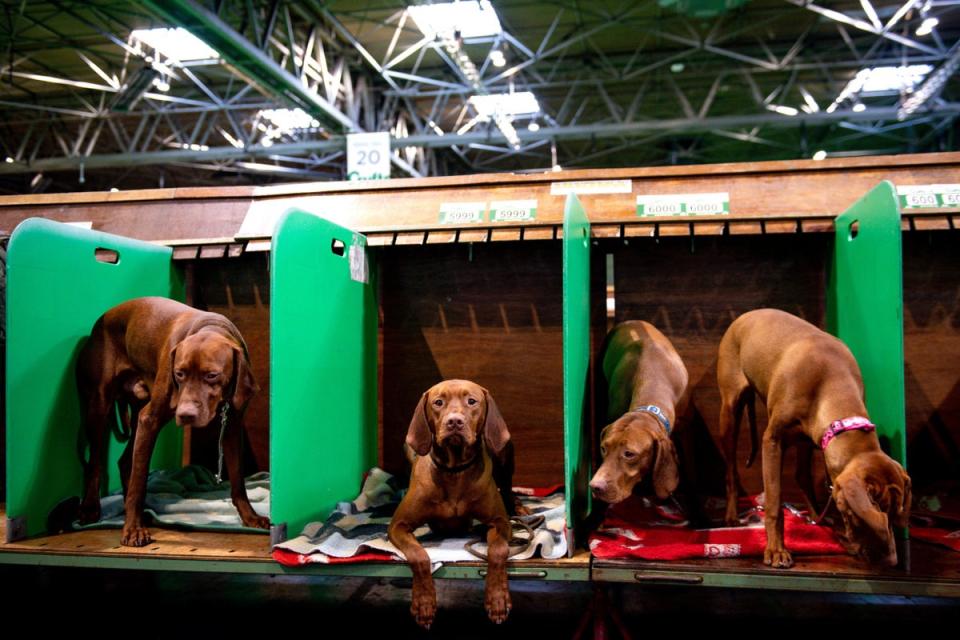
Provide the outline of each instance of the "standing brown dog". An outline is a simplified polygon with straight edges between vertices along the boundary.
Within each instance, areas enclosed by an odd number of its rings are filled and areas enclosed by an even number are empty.
[[[760,309],[743,314],[730,325],[719,346],[718,379],[721,397],[720,431],[727,468],[727,522],[736,522],[737,477],[735,435],[745,406],[752,405],[756,393],[764,400],[768,411],[768,423],[762,439],[762,467],[764,484],[766,544],[763,563],[776,567],[791,567],[793,558],[784,545],[780,482],[782,451],[786,443],[800,433],[821,446],[832,485],[832,496],[842,516],[850,552],[892,566],[898,561],[891,525],[906,526],[911,502],[911,481],[901,466],[882,451],[873,425],[869,423],[864,402],[864,388],[857,362],[843,342],[793,315],[774,309]],[[751,429],[755,429],[755,418],[750,410]]]
[[[425,522],[438,534],[468,531],[474,518],[488,527],[488,569],[485,588],[485,607],[490,619],[499,624],[506,619],[511,607],[506,570],[511,530],[506,510],[514,502],[510,486],[513,467],[512,445],[507,427],[490,393],[475,383],[463,380],[447,380],[434,386],[424,393],[414,412],[405,442],[415,454],[409,489],[395,512],[388,529],[389,540],[405,555],[413,573],[411,612],[418,624],[428,629],[433,622],[437,606],[429,556],[412,533]]]
[[[603,371],[609,387],[608,418],[620,417],[604,428],[601,437],[601,450],[603,462],[590,483],[593,496],[608,503],[617,503],[628,497],[634,488],[651,470],[655,493],[660,500],[668,497],[677,487],[679,480],[677,455],[669,434],[678,416],[684,413],[687,400],[688,373],[681,359],[668,339],[651,324],[643,321],[630,321],[618,325],[611,332],[603,358]]]
[[[125,496],[125,519],[120,543],[127,546],[144,546],[152,540],[142,521],[149,463],[160,428],[174,416],[178,426],[205,427],[216,417],[226,415],[227,427],[223,438],[224,454],[231,483],[231,497],[245,526],[268,529],[269,520],[256,514],[248,500],[241,470],[242,413],[257,387],[250,370],[246,347],[236,327],[221,314],[200,311],[175,301],[155,296],[130,300],[107,311],[94,325],[91,336],[80,352],[76,372],[90,454],[85,466],[85,495],[81,505],[80,522],[91,523],[100,519],[100,477],[105,455],[109,416],[118,401],[122,418],[132,432],[119,464]]]

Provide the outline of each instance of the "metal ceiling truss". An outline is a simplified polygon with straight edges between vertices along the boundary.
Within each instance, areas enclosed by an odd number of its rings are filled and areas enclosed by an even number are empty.
[[[456,41],[423,36],[400,1],[369,7],[364,3],[279,0],[148,1],[151,11],[125,2],[52,0],[4,5],[7,20],[0,20],[0,43],[7,53],[0,65],[0,174],[27,174],[35,191],[49,186],[43,173],[74,169],[81,184],[86,170],[163,165],[181,181],[231,175],[284,179],[341,179],[345,171],[345,132],[391,130],[395,165],[411,176],[473,171],[540,170],[559,164],[565,167],[654,164],[810,156],[818,148],[840,156],[881,150],[920,151],[950,147],[960,104],[949,78],[903,121],[896,116],[909,94],[858,95],[826,112],[856,72],[871,66],[929,64],[948,77],[954,71],[960,27],[954,2],[839,2],[826,6],[804,0],[766,0],[709,20],[696,20],[649,2],[537,3],[532,19],[529,3],[495,2],[504,30],[500,35]],[[161,64],[166,92],[152,85],[125,112],[116,108],[117,99],[157,68],[128,38],[131,28],[184,25],[220,52],[222,60]],[[519,141],[511,145],[495,121],[480,118],[470,100],[472,95],[533,91],[542,112],[512,118]],[[318,125],[280,134],[258,115],[262,109],[298,106],[316,119]],[[916,36],[918,24],[934,16],[941,20],[927,37]],[[494,50],[509,52],[507,66],[495,68],[488,53]]]

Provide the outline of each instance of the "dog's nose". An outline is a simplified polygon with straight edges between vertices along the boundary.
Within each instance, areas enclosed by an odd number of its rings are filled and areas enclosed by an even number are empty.
[[[447,429],[460,431],[464,429],[465,425],[465,421],[463,416],[459,414],[452,414],[445,419],[445,425]]]
[[[606,480],[595,477],[589,483],[592,493],[594,497],[598,498],[607,492],[608,484]]]
[[[198,406],[188,403],[183,403],[177,408],[176,415],[177,421],[182,424],[190,424],[197,421],[199,414]]]

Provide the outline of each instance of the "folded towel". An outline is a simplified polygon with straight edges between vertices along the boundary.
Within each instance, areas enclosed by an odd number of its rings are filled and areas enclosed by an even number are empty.
[[[365,477],[360,494],[353,502],[340,502],[325,522],[308,523],[300,536],[274,546],[273,558],[287,567],[315,563],[337,563],[402,560],[402,554],[387,538],[387,529],[392,516],[402,497],[402,492],[395,478],[379,468],[373,468]],[[514,555],[511,559],[526,559],[538,554],[544,558],[560,558],[567,554],[564,493],[556,487],[550,494],[538,497],[539,491],[518,488],[516,492],[531,514],[520,518],[528,523],[543,517],[543,522],[534,529],[534,538],[526,549]],[[441,537],[430,532],[429,527],[423,526],[414,532],[437,568],[440,563],[478,559],[463,547],[466,543],[485,538],[484,529],[478,524],[474,534],[461,537]],[[477,551],[486,554],[486,542],[473,545]]]

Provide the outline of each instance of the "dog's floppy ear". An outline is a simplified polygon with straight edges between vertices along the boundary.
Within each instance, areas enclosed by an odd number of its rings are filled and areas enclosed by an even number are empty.
[[[238,347],[233,347],[234,372],[233,377],[234,388],[231,400],[233,407],[239,410],[244,409],[254,394],[259,391],[259,387],[252,374],[250,364],[246,354],[243,350]]]
[[[490,392],[484,389],[486,405],[486,416],[484,426],[484,440],[487,446],[493,454],[498,455],[505,448],[511,437],[504,420]]]
[[[169,365],[170,387],[171,391],[170,396],[170,409],[176,409],[179,403],[180,386],[175,376],[175,365],[177,350],[180,344],[179,342],[170,350],[169,359]]]
[[[679,483],[679,466],[675,448],[669,436],[656,438],[657,448],[652,480],[657,497],[662,500],[667,498],[677,487]]]
[[[900,527],[908,527],[912,500],[912,485],[910,477],[902,469],[900,471],[903,482],[903,488],[901,493],[900,487],[893,485],[889,487],[889,491],[898,493],[899,495],[892,498],[893,515],[892,521],[895,526]]]
[[[428,394],[425,392],[418,403],[411,420],[405,442],[414,451],[420,456],[424,456],[428,454],[432,448],[433,436],[426,413],[426,405]]]
[[[861,521],[881,537],[886,535],[888,528],[888,517],[878,509],[871,499],[865,484],[861,478],[854,474],[849,474],[837,480],[834,495],[837,506],[843,515],[854,521]]]

